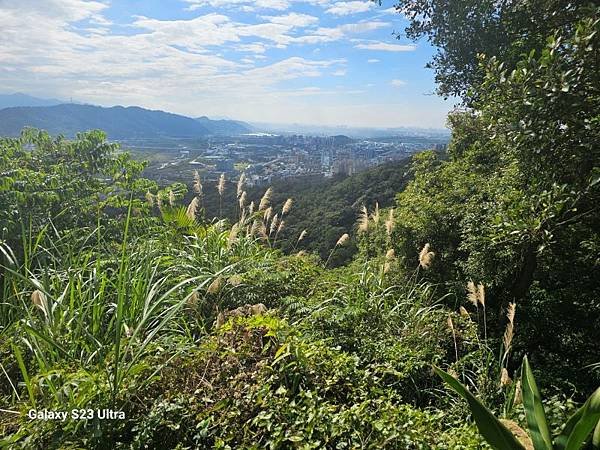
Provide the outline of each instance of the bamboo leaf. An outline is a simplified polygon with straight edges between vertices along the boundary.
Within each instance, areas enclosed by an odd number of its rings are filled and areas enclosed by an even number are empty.
[[[433,369],[450,387],[465,399],[468,403],[480,433],[493,448],[499,450],[526,450],[523,446],[511,432],[494,416],[490,410],[486,407],[464,386],[456,379],[447,373],[436,367]]]

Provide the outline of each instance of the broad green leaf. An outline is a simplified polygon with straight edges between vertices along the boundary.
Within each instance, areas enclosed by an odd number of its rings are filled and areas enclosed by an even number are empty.
[[[584,405],[569,419],[562,434],[556,440],[558,450],[579,450],[598,424],[600,420],[600,388],[598,388],[588,399]],[[597,437],[594,431],[593,441]],[[593,444],[598,446],[598,441]]]
[[[522,393],[529,433],[533,442],[535,450],[553,450],[551,435],[548,427],[544,410],[540,395],[530,366],[527,357],[523,358],[522,375]]]
[[[433,369],[450,387],[465,399],[468,403],[480,433],[492,447],[498,450],[526,450],[523,446],[517,439],[471,392],[457,380],[447,373],[436,367]]]

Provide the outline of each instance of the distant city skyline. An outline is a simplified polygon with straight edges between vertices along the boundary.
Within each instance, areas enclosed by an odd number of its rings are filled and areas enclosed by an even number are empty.
[[[378,3],[361,0],[153,0],[97,1],[75,0],[0,0],[0,26],[3,30],[3,44],[0,50],[0,82],[5,92],[22,92],[40,97],[56,97],[107,106],[134,105],[192,116],[227,117],[244,121],[358,127],[409,127],[442,128],[453,104],[434,95],[433,71],[423,68],[435,50],[427,43],[396,39],[392,32],[402,33],[408,22],[388,1]]]

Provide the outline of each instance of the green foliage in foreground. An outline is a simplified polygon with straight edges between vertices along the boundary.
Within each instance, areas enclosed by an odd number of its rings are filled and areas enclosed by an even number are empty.
[[[496,448],[574,449],[595,444],[600,437],[598,407],[600,316],[599,209],[600,53],[600,9],[591,5],[576,9],[577,21],[551,29],[541,28],[533,38],[514,43],[517,51],[505,65],[500,56],[480,55],[478,76],[468,79],[467,103],[477,109],[451,115],[453,137],[447,156],[426,152],[414,158],[407,187],[398,194],[395,209],[381,210],[377,204],[357,205],[359,224],[331,238],[325,258],[307,254],[285,256],[277,249],[289,211],[267,195],[250,205],[242,182],[238,189],[220,183],[219,210],[232,192],[230,219],[207,219],[199,178],[190,194],[183,184],[161,187],[140,177],[142,168],[97,131],[82,134],[72,142],[29,129],[20,139],[0,139],[0,446],[11,448],[301,448],[489,449],[476,429]],[[25,413],[31,409],[67,410],[75,408],[114,409],[125,413],[124,420],[67,420],[60,422],[29,420]],[[358,251],[349,265],[330,269],[352,242]],[[469,404],[450,396],[431,366],[445,368],[440,374]],[[524,354],[530,355],[543,391],[544,403],[526,359],[520,368]],[[456,2],[451,10],[471,14],[468,2]],[[568,420],[578,401],[582,407]]]
[[[501,450],[522,450],[529,448],[536,450],[578,450],[591,445],[594,449],[600,448],[600,388],[593,393],[579,410],[577,410],[564,426],[561,433],[553,439],[548,426],[544,409],[536,383],[528,360],[524,357],[521,376],[522,386],[522,398],[524,405],[530,439],[524,438],[521,442],[505,424],[499,420],[464,386],[453,376],[441,370],[436,368],[436,373],[454,390],[467,401],[480,432],[494,449]],[[515,423],[511,428],[521,431]],[[522,438],[527,436],[524,432],[518,436]]]

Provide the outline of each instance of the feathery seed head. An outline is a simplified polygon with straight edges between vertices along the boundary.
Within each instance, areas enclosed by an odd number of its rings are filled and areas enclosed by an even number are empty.
[[[223,283],[223,279],[222,276],[219,276],[213,280],[209,286],[207,290],[207,293],[211,294],[215,294],[219,292],[221,288]]]
[[[282,210],[282,216],[289,213],[291,209],[293,204],[293,200],[292,198],[288,198],[284,204]]]
[[[420,251],[419,258],[419,262],[420,266],[424,269],[429,269],[435,257],[435,253],[429,250],[430,248],[430,244],[426,243],[422,250]]]
[[[269,207],[264,211],[263,218],[264,222],[269,222],[272,216],[273,209],[271,208],[273,207]]]
[[[217,186],[217,190],[220,196],[223,196],[225,188],[225,175],[226,174],[222,173],[219,178],[219,180]]]
[[[194,197],[188,206],[186,212],[186,216],[192,220],[195,220],[199,204],[199,200],[198,197]]]
[[[305,237],[307,233],[307,230],[303,230],[300,234],[298,239],[297,242],[297,243],[303,240]]]
[[[512,381],[506,368],[503,367],[501,371],[501,374],[500,387],[504,387],[509,385]]]
[[[467,297],[470,302],[477,308],[479,303],[478,296],[478,290],[475,284],[471,279],[467,284]]]
[[[145,198],[147,203],[150,207],[150,208],[154,207],[154,198],[153,194],[148,191],[147,191],[145,195]]]
[[[176,199],[174,192],[171,190],[169,190],[169,194],[168,199],[170,208],[171,207],[175,207]]]
[[[244,185],[246,178],[245,173],[242,173],[238,181],[237,186],[237,197],[239,198],[242,194],[244,190]]]
[[[477,295],[478,301],[485,309],[485,289],[484,285],[480,283],[478,286]]]
[[[375,225],[378,225],[380,220],[380,211],[378,202],[376,202],[374,211],[372,215],[372,218]]]
[[[470,316],[467,310],[462,306],[460,306],[459,310],[461,317],[466,318],[470,318]]]
[[[270,186],[265,192],[259,203],[259,211],[263,211],[264,210],[268,207],[270,202],[270,198],[272,194],[272,189]]]
[[[344,233],[338,240],[336,244],[336,246],[342,246],[344,245],[348,242],[350,237],[349,237],[348,233]]]
[[[388,214],[388,218],[385,223],[386,230],[387,236],[391,236],[392,233],[394,228],[394,208],[390,209]]]
[[[239,206],[240,210],[243,210],[245,206],[247,196],[246,191],[243,191],[239,197]]]
[[[276,213],[273,218],[270,228],[270,233],[268,234],[273,234],[276,230],[278,226],[278,224],[279,218],[277,213]]]
[[[359,216],[358,227],[358,231],[361,233],[365,233],[368,231],[369,225],[369,214],[366,206],[364,205],[363,205],[360,212]]]
[[[201,179],[198,171],[196,170],[194,173],[194,182],[193,187],[194,191],[198,196],[202,196],[203,191],[202,186]]]

